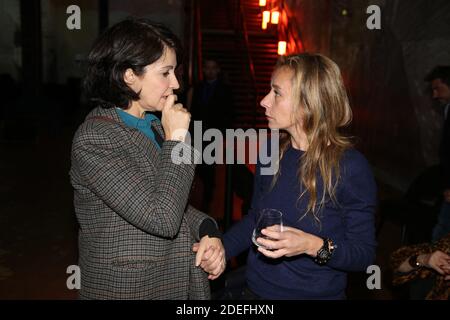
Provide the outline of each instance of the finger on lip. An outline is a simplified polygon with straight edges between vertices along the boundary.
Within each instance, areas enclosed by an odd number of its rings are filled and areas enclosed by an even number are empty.
[[[173,99],[174,104],[177,100],[177,95],[173,94],[168,94],[170,95],[166,95],[161,98],[167,101],[169,99]]]
[[[175,103],[175,97],[177,97],[173,95],[169,95],[167,96],[166,96],[163,102],[164,103],[164,107],[173,107],[173,106]]]

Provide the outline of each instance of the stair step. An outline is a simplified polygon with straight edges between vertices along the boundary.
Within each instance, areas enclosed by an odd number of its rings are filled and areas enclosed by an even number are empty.
[[[277,27],[272,25],[266,30],[261,30],[261,9],[256,0],[241,0],[245,16],[248,33],[249,46],[248,50],[254,64],[255,76],[254,83],[250,75],[246,50],[241,32],[235,32],[232,27],[233,16],[230,12],[230,1],[222,1],[200,0],[201,9],[202,39],[203,56],[208,56],[218,60],[232,89],[235,108],[234,112],[236,121],[234,127],[247,128],[267,128],[267,121],[264,115],[264,109],[259,106],[259,102],[270,91],[270,81],[274,66],[278,58],[277,51],[277,44],[278,40]]]

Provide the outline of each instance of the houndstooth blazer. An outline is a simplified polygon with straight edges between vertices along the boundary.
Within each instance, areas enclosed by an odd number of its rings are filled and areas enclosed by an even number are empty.
[[[195,255],[192,251],[192,244],[199,240],[199,227],[203,220],[211,217],[187,205],[188,197],[195,169],[193,164],[174,164],[171,160],[171,152],[177,141],[165,141],[160,151],[152,141],[136,129],[127,127],[120,118],[115,109],[105,109],[97,107],[87,117],[75,134],[72,147],[71,183],[74,189],[74,204],[79,226],[79,263],[81,274],[80,298],[89,299],[210,299],[210,294],[207,274],[200,268],[195,266]],[[186,156],[198,156],[198,152],[185,145],[191,154]],[[111,118],[113,122],[91,118],[97,116]],[[163,130],[158,122],[156,128],[163,137]]]

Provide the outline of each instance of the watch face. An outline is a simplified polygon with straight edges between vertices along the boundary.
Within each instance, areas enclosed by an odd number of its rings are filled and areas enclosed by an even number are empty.
[[[329,253],[324,249],[322,249],[319,254],[321,259],[327,259],[329,255]]]
[[[331,257],[332,252],[330,252],[330,248],[329,241],[326,239],[325,238],[323,247],[317,252],[317,255],[315,259],[316,263],[322,265],[327,263]]]

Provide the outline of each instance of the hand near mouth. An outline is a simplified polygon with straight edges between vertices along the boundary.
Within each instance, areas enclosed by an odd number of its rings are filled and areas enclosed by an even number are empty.
[[[176,104],[177,96],[172,94],[167,96],[167,97],[162,110],[162,116],[161,121],[165,134],[166,140],[171,140],[184,141],[189,127],[191,115],[183,106],[180,102]]]

